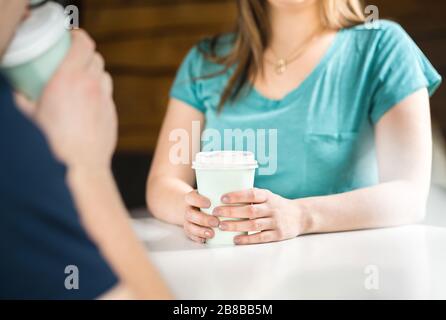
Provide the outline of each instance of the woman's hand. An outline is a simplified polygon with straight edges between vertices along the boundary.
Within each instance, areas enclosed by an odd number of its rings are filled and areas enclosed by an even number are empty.
[[[235,192],[227,194],[222,197],[221,202],[228,205],[242,204],[242,206],[222,206],[215,208],[213,215],[220,217],[250,219],[239,221],[222,221],[218,227],[224,231],[249,232],[258,232],[251,235],[236,236],[233,241],[237,244],[252,244],[279,241],[293,238],[303,233],[307,223],[305,216],[295,200],[289,200],[275,194],[267,190],[259,189],[252,189],[244,191]]]
[[[218,218],[204,213],[200,211],[200,208],[209,208],[211,204],[209,200],[201,195],[195,190],[185,195],[185,200],[188,205],[184,217],[184,222],[183,226],[187,236],[192,240],[203,244],[206,240],[214,237],[214,232],[212,228],[218,227],[220,222]]]

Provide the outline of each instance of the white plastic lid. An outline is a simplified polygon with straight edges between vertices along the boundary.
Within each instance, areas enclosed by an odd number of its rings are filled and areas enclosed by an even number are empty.
[[[239,169],[254,169],[258,167],[258,164],[253,153],[252,152],[238,151],[215,151],[211,152],[202,152],[198,153],[192,167],[193,169],[206,170],[216,170]]]
[[[32,60],[38,57],[54,45],[63,35],[67,31],[65,28],[65,16],[63,7],[59,4],[53,2],[49,2],[31,11],[31,15],[21,24],[16,33],[14,38],[5,53],[1,62],[1,67],[12,67],[17,66]]]

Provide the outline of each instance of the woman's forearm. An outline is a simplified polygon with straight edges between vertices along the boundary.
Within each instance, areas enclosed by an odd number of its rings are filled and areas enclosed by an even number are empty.
[[[187,206],[185,199],[186,195],[194,189],[190,185],[180,179],[169,177],[159,176],[157,177],[151,177],[148,182],[147,191],[147,201],[150,212],[157,218],[161,220],[172,224],[183,225],[184,221],[184,213],[186,212]]]
[[[111,173],[109,170],[94,170],[70,169],[68,175],[68,183],[72,192],[83,223],[87,231],[100,249],[107,261],[123,283],[133,292],[136,298],[151,299],[163,299],[171,297],[159,274],[148,259],[147,254],[142,244],[137,238],[129,222],[128,213],[122,202]]]
[[[424,218],[428,191],[423,188],[418,187],[414,182],[402,180],[384,183],[374,186],[341,194],[326,196],[306,198],[297,200],[294,200],[309,222],[307,227],[304,234],[343,231],[393,226],[414,223],[420,221]]]

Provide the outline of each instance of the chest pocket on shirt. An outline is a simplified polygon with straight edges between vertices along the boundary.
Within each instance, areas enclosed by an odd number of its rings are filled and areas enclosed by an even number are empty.
[[[342,133],[309,133],[305,134],[305,180],[304,184],[305,192],[309,195],[324,195],[338,193],[350,190],[354,176],[355,160],[357,151],[358,137],[358,133],[354,132],[346,132]]]

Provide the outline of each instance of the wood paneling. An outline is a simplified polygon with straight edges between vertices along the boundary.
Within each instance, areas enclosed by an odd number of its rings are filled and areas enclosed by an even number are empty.
[[[178,67],[188,50],[202,37],[225,31],[230,31],[235,20],[236,10],[234,0],[84,0],[82,4],[83,13],[82,17],[83,25],[93,36],[97,42],[99,51],[103,54],[107,62],[107,67],[114,77],[115,85],[115,95],[120,121],[119,151],[139,151],[150,152],[154,150],[158,133],[167,104],[169,89]],[[442,74],[446,74],[446,4],[445,0],[377,0],[367,2],[378,6],[381,18],[390,18],[402,24]],[[433,117],[439,123],[446,135],[446,90],[442,87],[432,100]]]
[[[100,1],[101,6],[92,6],[98,2],[92,1],[88,1],[86,7],[87,12],[85,18],[89,25],[92,29],[95,36],[117,36],[128,35],[129,32],[136,32],[138,35],[145,31],[150,33],[159,32],[159,35],[167,34],[170,35],[171,30],[178,32],[187,32],[188,29],[194,26],[201,27],[205,26],[207,27],[211,26],[219,28],[224,25],[234,17],[235,12],[234,7],[230,1],[214,1],[210,2],[202,1],[172,1],[166,0],[161,3],[154,1],[146,1],[142,4],[132,0],[126,1],[124,5],[120,5],[115,1],[115,5],[111,5],[106,1]]]
[[[132,69],[135,68],[141,68],[144,70],[170,70],[174,70],[178,67],[178,62],[182,60],[187,52],[191,47],[191,44],[197,40],[197,35],[172,35],[164,37],[143,37],[135,39],[123,39],[102,43],[100,45],[100,49],[106,56],[108,66],[115,66],[121,68],[127,67]]]
[[[442,0],[376,0],[367,2],[371,4],[377,5],[380,10],[380,16],[383,18],[389,18],[401,24],[419,46],[442,76],[446,76],[446,1]],[[444,82],[431,101],[433,119],[441,128],[446,139],[446,86]]]
[[[235,2],[231,0],[218,0],[214,1],[194,0],[86,0],[83,3],[83,27],[87,29],[96,41],[100,52],[104,55],[108,69],[113,75],[115,86],[115,98],[120,120],[118,150],[127,151],[152,152],[155,147],[158,134],[167,105],[169,90],[177,69],[189,49],[202,38],[217,33],[231,31],[235,19]]]
[[[171,76],[151,76],[147,77],[143,76],[121,74],[123,75],[115,75],[115,94],[119,117],[120,125],[120,138],[119,142],[121,150],[129,150],[144,151],[148,152],[153,151],[167,103],[168,99],[168,94],[171,82]]]

